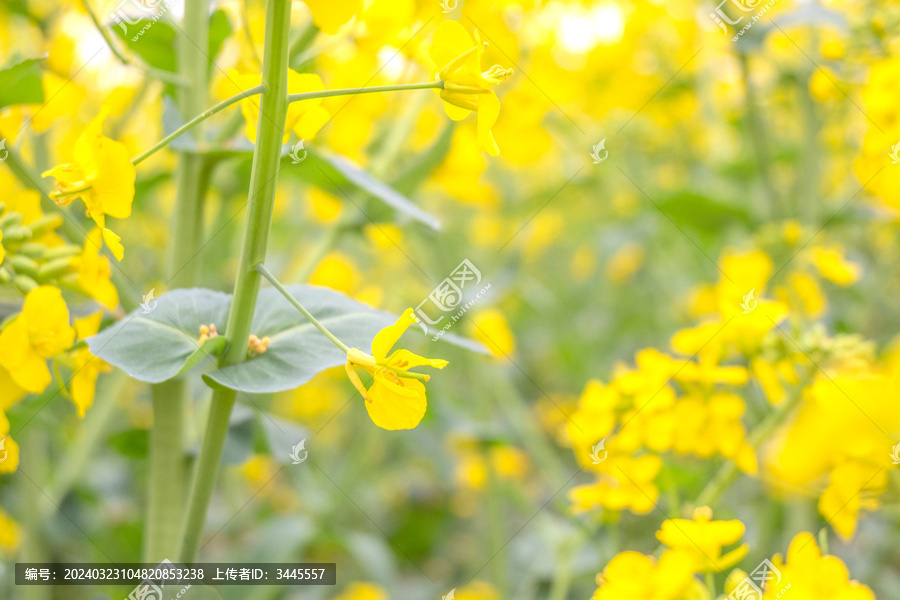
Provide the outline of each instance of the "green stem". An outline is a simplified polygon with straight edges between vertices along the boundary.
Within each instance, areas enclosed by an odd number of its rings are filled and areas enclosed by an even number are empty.
[[[83,472],[90,458],[103,440],[103,436],[116,413],[117,401],[126,378],[125,373],[119,369],[98,381],[98,389],[94,403],[84,419],[72,444],[68,448],[62,460],[54,469],[53,476],[46,491],[48,496],[58,505],[62,503],[75,482],[83,477]],[[47,513],[42,514],[42,519],[49,519],[56,506],[47,503]]]
[[[178,547],[186,480],[184,446],[185,413],[190,399],[187,379],[181,378],[152,385],[153,423],[150,438],[150,471],[146,526],[143,548],[143,562],[155,562],[173,556]],[[196,283],[199,262],[193,260],[202,243],[202,219],[210,172],[204,157],[185,152],[181,153],[177,173],[177,195],[168,248],[168,264],[169,284],[175,287],[186,287]],[[179,108],[183,114],[197,114],[208,103],[208,59],[201,49],[208,47],[210,0],[194,0],[186,3],[181,35],[177,39],[180,74],[190,83],[179,90]]]
[[[304,307],[292,295],[263,264],[256,265],[256,271],[264,277],[324,335],[344,352],[348,352],[351,349],[342,342],[323,325]]]
[[[263,65],[263,82],[266,91],[262,94],[259,124],[253,160],[246,222],[232,303],[225,331],[231,343],[218,363],[223,367],[239,363],[246,359],[250,329],[259,289],[261,275],[253,268],[265,260],[280,161],[281,144],[287,113],[287,79],[291,0],[267,0],[265,46]],[[183,525],[183,534],[177,554],[180,561],[192,562],[199,547],[207,510],[216,480],[231,413],[236,397],[234,389],[216,388],[213,392],[204,440],[196,464]]]
[[[223,101],[195,117],[173,132],[164,138],[144,153],[132,159],[132,163],[136,165],[167,145],[187,131],[230,106],[244,99],[263,93],[265,86],[259,85]]]
[[[288,102],[292,103],[298,101],[319,98],[348,95],[395,91],[426,89],[440,89],[444,87],[443,81],[438,80],[433,82],[366,87],[346,89],[324,90],[316,92],[310,92],[288,95]]]
[[[178,542],[184,484],[184,467],[183,442],[185,386],[182,380],[171,380],[151,386],[154,418],[150,434],[148,499],[146,529],[143,540],[143,561],[155,563],[170,557]]]

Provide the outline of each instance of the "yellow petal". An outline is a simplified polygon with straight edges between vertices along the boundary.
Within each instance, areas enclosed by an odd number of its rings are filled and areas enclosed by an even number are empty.
[[[335,34],[339,30],[341,26],[348,22],[359,12],[362,7],[362,0],[304,0],[311,11],[314,23],[326,34]]]
[[[450,119],[456,121],[461,121],[471,114],[472,110],[458,106],[444,100],[444,108],[445,112]]]
[[[120,241],[121,241],[121,237],[116,234],[108,228],[103,228],[102,235],[104,241],[111,251],[117,260],[121,261],[124,256],[124,248]]]
[[[397,369],[401,369],[405,370],[419,366],[428,366],[439,369],[443,369],[449,362],[442,359],[433,359],[422,357],[405,349],[401,349],[394,352],[387,358],[386,362],[387,366]]]
[[[429,51],[430,56],[437,66],[440,69],[473,47],[474,43],[471,36],[459,22],[447,20],[440,23],[433,37],[433,43]]]
[[[500,109],[500,101],[494,93],[489,93],[480,96],[478,104],[478,116],[477,121],[478,143],[479,149],[486,152],[491,156],[495,156],[499,155],[499,149],[493,137],[491,130],[499,117]]]
[[[345,365],[345,369],[351,382],[364,399],[368,399],[368,391],[362,382],[359,376],[350,362],[346,362]]]
[[[389,380],[381,373],[376,373],[375,380],[369,391],[368,400],[365,404],[370,417],[375,424],[383,429],[392,430],[410,429],[417,426],[425,414],[427,405],[424,384],[417,380],[401,378],[402,385]]]
[[[400,316],[396,322],[388,327],[381,330],[375,337],[372,344],[372,353],[376,360],[380,362],[384,360],[387,356],[389,351],[410,325],[416,322],[412,308],[407,308],[405,312]]]

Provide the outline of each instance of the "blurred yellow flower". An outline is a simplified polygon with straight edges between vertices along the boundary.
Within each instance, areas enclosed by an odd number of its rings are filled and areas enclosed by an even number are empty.
[[[786,561],[779,555],[773,557],[773,563],[781,572],[781,581],[777,583],[771,579],[766,586],[763,600],[775,600],[782,597],[784,590],[789,588],[791,598],[798,600],[875,600],[875,596],[871,589],[855,580],[850,580],[849,571],[839,557],[828,555],[823,556],[813,535],[804,531],[794,537],[788,549]]]
[[[96,381],[100,373],[107,373],[112,371],[112,366],[92,354],[86,345],[82,345],[71,353],[73,375],[70,384],[71,399],[77,409],[79,418],[83,418],[93,402],[96,388]],[[83,340],[97,333],[104,314],[100,311],[90,316],[75,320],[74,326],[78,340]]]
[[[712,510],[707,507],[699,507],[693,511],[692,520],[684,519],[673,519],[664,521],[660,529],[656,534],[657,539],[670,548],[680,550],[693,559],[695,572],[722,572],[738,563],[747,553],[749,546],[744,544],[724,554],[722,552],[724,547],[735,543],[743,536],[745,529],[744,524],[738,520],[722,521],[712,521]]]
[[[96,228],[86,237],[82,254],[74,259],[74,264],[77,269],[77,285],[84,294],[95,299],[104,305],[110,310],[114,310],[119,302],[118,292],[111,281],[111,265],[109,259],[100,253],[102,238],[100,228]]]
[[[441,370],[448,364],[446,360],[425,358],[403,349],[388,353],[408,327],[416,322],[412,308],[408,308],[396,322],[378,333],[372,343],[372,356],[357,349],[350,349],[347,355],[346,371],[351,381],[366,401],[366,407],[372,421],[380,427],[390,430],[415,428],[425,414],[427,404],[424,384],[418,379],[407,375],[410,368],[426,365]],[[367,390],[355,370],[355,366],[367,371],[374,377],[373,384]],[[427,382],[429,375],[419,376]]]
[[[495,309],[490,309],[479,313],[472,318],[472,332],[475,338],[479,341],[491,352],[498,357],[510,356],[515,350],[515,338],[503,313]]]
[[[334,597],[333,600],[389,600],[389,596],[384,588],[378,584],[367,582],[350,582],[344,592],[339,595]]]
[[[607,564],[603,572],[597,576],[598,589],[593,593],[592,600],[669,600],[708,599],[708,595],[695,595],[703,592],[694,577],[693,562],[690,556],[678,551],[669,550],[663,553],[657,561],[654,557],[631,551],[619,553]]]
[[[74,148],[74,163],[59,165],[43,173],[42,177],[56,177],[60,192],[52,194],[54,201],[63,207],[79,196],[85,202],[87,213],[101,229],[103,239],[118,260],[122,259],[124,250],[120,242],[121,238],[105,226],[105,215],[123,219],[130,216],[135,192],[136,170],[129,157],[126,146],[102,135],[102,125],[109,112],[109,108],[105,106],[79,137]]]
[[[286,143],[289,139],[292,130],[302,139],[311,140],[331,117],[327,110],[321,106],[322,98],[316,98],[292,102],[288,106],[282,143]],[[299,73],[288,69],[287,80],[287,94],[294,94],[321,91],[325,89],[322,80],[318,75],[309,73]],[[256,142],[258,124],[260,115],[260,99],[255,95],[240,101],[241,110],[246,122],[246,135],[251,142]],[[229,73],[229,79],[241,92],[262,84],[261,74],[239,74],[235,69]]]
[[[304,0],[304,2],[309,8],[312,14],[313,21],[317,27],[327,34],[335,34],[341,26],[348,22],[359,13],[363,5],[362,0],[342,0],[338,1],[324,0]]]
[[[52,377],[45,361],[62,353],[71,346],[75,338],[75,330],[69,325],[69,312],[59,289],[51,286],[40,286],[27,293],[21,313],[6,323],[0,335],[0,364],[9,371],[16,384],[31,393],[40,393],[51,383]]]
[[[500,115],[500,101],[491,89],[512,76],[513,72],[495,64],[486,72],[481,71],[482,54],[488,43],[481,44],[476,30],[475,42],[464,27],[456,21],[443,21],[435,33],[429,53],[439,70],[439,77],[445,84],[439,95],[444,101],[445,113],[453,120],[458,121],[463,119],[473,111],[477,112],[478,147],[492,156],[499,156],[499,148],[490,131]]]
[[[0,549],[6,553],[11,554],[17,550],[21,542],[22,536],[21,531],[19,526],[7,513],[0,509]]]
[[[476,580],[462,587],[455,589],[454,600],[501,600],[501,596],[498,590],[488,582]]]
[[[16,442],[9,435],[10,425],[4,411],[0,409],[0,474],[12,473],[16,471],[19,461],[19,448]],[[0,528],[0,535],[2,535],[2,528]]]
[[[825,278],[841,286],[847,286],[856,282],[861,275],[861,270],[860,266],[845,259],[843,249],[839,246],[833,246],[828,248],[818,247],[814,248],[812,252],[812,260],[814,264]]]

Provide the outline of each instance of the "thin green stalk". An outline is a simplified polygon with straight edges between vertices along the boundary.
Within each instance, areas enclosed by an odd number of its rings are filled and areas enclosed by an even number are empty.
[[[348,352],[351,349],[343,343],[318,321],[308,310],[304,308],[263,264],[256,265],[256,271],[268,280],[276,289],[324,335],[344,352]]]
[[[165,147],[178,137],[224,109],[246,98],[261,94],[265,91],[265,85],[260,85],[225,100],[195,117],[167,136],[142,154],[132,159],[132,163],[137,165],[156,152]],[[443,87],[443,81],[412,84],[405,84],[364,88],[350,88],[301,93],[288,96],[288,102],[295,102],[310,99],[378,92],[426,89],[438,89]]]
[[[263,264],[256,265],[256,271],[264,277],[296,308],[324,335],[344,352],[349,352],[351,349],[347,346],[333,334],[321,323],[304,307],[290,293]],[[405,371],[403,375],[404,377],[426,381],[430,379],[430,375],[409,371]]]
[[[152,147],[140,155],[132,159],[132,163],[136,165],[167,145],[187,131],[230,106],[244,99],[263,93],[265,86],[259,85],[225,100],[216,105],[195,117],[161,140]]]
[[[443,81],[438,80],[433,82],[366,87],[351,89],[346,89],[324,90],[316,92],[310,92],[288,95],[288,102],[293,102],[311,99],[337,96],[363,94],[381,92],[427,89],[440,89],[444,87]]]
[[[218,363],[223,367],[246,361],[249,333],[260,284],[260,276],[254,267],[265,260],[280,161],[280,155],[287,110],[287,79],[291,0],[267,0],[263,81],[266,91],[262,94],[256,148],[253,157],[247,216],[232,303],[225,331],[231,343]],[[199,547],[207,510],[216,480],[231,413],[236,397],[236,391],[217,387],[213,392],[205,435],[196,463],[183,525],[183,533],[177,554],[179,561],[192,562]]]
[[[184,450],[185,412],[189,402],[188,379],[175,379],[152,386],[153,422],[150,438],[150,467],[146,527],[143,542],[143,562],[155,562],[173,556],[178,547],[186,480]],[[192,260],[201,246],[203,209],[210,174],[204,157],[185,152],[181,154],[177,172],[177,194],[168,251],[169,284],[175,287],[188,287],[196,282],[199,262]],[[186,3],[181,34],[177,41],[180,74],[190,82],[179,90],[179,107],[183,115],[200,113],[208,102],[208,59],[202,49],[208,47],[210,0],[194,0]],[[201,139],[202,131],[196,130],[196,138]]]

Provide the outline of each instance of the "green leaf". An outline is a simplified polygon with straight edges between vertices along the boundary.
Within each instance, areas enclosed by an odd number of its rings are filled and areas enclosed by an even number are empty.
[[[181,289],[169,292],[158,298],[156,306],[146,315],[140,307],[114,325],[87,340],[92,353],[107,362],[120,368],[133,378],[152,383],[165,381],[181,374],[189,361],[194,361],[194,367],[213,353],[213,349],[219,342],[200,348],[198,342],[200,325],[216,324],[220,329],[224,329],[231,300],[228,294],[202,289]],[[197,357],[198,349],[205,355]]]
[[[165,22],[142,19],[133,24],[123,21],[112,27],[113,32],[123,41],[130,50],[139,56],[150,66],[173,73],[177,71],[177,56],[176,52],[177,34],[175,30]]]
[[[438,219],[425,211],[391,186],[379,180],[362,168],[354,164],[344,157],[326,152],[320,149],[308,149],[311,158],[317,159],[303,169],[303,176],[313,181],[320,187],[333,193],[343,199],[345,191],[352,187],[370,194],[398,212],[418,221],[436,231],[440,230],[441,226]]]
[[[204,379],[210,384],[250,393],[269,393],[293,389],[308,381],[319,372],[346,363],[346,355],[321,333],[273,287],[261,291],[250,331],[261,338],[267,336],[272,339],[267,351],[240,364],[230,366],[205,374]],[[378,331],[394,322],[397,318],[388,313],[374,309],[328,288],[306,285],[286,286],[291,294],[325,326],[348,346],[370,352],[371,343]]]
[[[0,69],[0,109],[11,105],[40,103],[44,101],[40,63],[43,59],[28,59]]]
[[[179,371],[176,376],[183,374],[200,364],[206,359],[219,356],[227,344],[227,338],[223,336],[209,338],[190,355],[183,366]]]
[[[233,33],[233,28],[224,10],[219,9],[213,12],[210,18],[209,29],[209,45],[210,71],[214,68],[214,61],[226,39]]]

